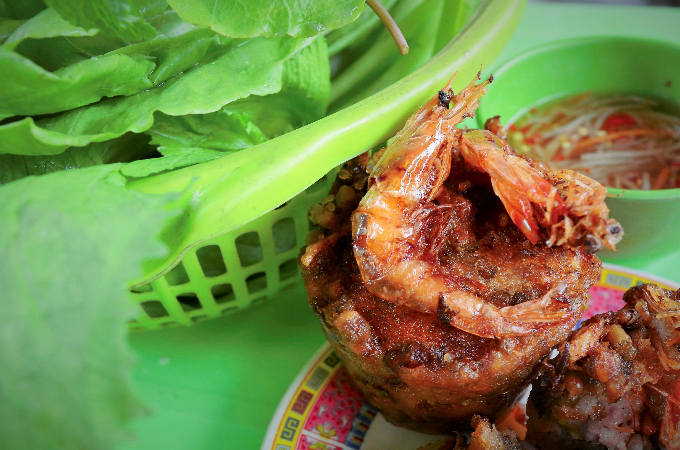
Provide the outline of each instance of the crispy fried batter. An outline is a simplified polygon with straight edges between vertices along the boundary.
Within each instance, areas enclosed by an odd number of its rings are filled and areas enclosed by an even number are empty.
[[[486,419],[479,416],[474,416],[471,425],[474,430],[470,437],[470,442],[466,444],[464,439],[460,435],[440,441],[435,442],[419,448],[418,450],[520,450],[520,444],[514,432],[510,431],[500,431]]]
[[[603,446],[610,449],[642,449],[657,448],[659,443],[671,450],[680,448],[680,433],[678,429],[680,418],[680,372],[677,343],[680,332],[680,291],[672,292],[650,284],[631,288],[624,296],[627,305],[619,311],[598,315],[586,322],[583,327],[573,333],[568,342],[561,346],[559,355],[544,364],[540,378],[534,382],[528,405],[529,421],[527,440],[543,449],[561,448],[576,449]]]
[[[524,335],[499,339],[479,337],[449,325],[447,314],[427,314],[377,297],[366,289],[354,256],[350,231],[350,215],[366,191],[366,165],[372,165],[365,155],[346,164],[330,194],[335,202],[331,217],[328,208],[310,210],[310,219],[323,227],[314,233],[300,260],[310,302],[329,340],[339,352],[351,376],[368,401],[380,409],[390,422],[416,430],[447,433],[468,428],[473,415],[480,414],[494,419],[509,407],[528,384],[536,367],[552,348],[564,340],[583,312],[589,288],[599,276],[601,262],[593,256],[563,248],[531,244],[507,216],[505,209],[493,191],[488,175],[470,169],[457,158],[436,202],[450,205],[454,212],[441,221],[432,221],[432,233],[442,237],[431,245],[429,257],[444,269],[453,288],[473,294],[498,307],[520,304],[541,297],[558,283],[564,283],[566,290],[557,296],[569,313],[562,320]],[[345,190],[344,199],[351,197],[353,201],[338,202],[341,190]],[[356,192],[347,196],[347,186]]]

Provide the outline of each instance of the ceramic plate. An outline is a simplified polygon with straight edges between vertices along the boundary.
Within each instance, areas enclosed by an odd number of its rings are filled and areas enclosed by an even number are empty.
[[[310,360],[293,382],[281,402],[270,424],[261,450],[415,450],[420,446],[437,440],[441,437],[413,432],[389,424],[376,409],[366,402],[352,384],[337,354],[326,343]],[[589,290],[590,297],[582,321],[594,315],[611,310],[618,310],[624,305],[623,294],[629,287],[650,282],[672,289],[679,287],[676,283],[634,270],[604,263],[600,281]]]

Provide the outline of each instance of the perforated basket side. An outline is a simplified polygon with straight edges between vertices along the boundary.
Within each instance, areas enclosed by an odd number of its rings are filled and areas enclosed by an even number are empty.
[[[187,252],[181,261],[165,275],[130,292],[130,297],[140,308],[140,314],[130,325],[130,330],[156,329],[177,324],[188,325],[201,320],[231,313],[263,301],[276,294],[284,287],[301,281],[297,260],[300,249],[310,228],[308,213],[309,206],[326,196],[334,179],[334,172],[329,174],[282,206],[237,229],[204,242]]]

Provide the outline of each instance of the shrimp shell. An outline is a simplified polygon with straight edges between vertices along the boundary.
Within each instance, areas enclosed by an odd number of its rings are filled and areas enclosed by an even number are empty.
[[[486,130],[463,131],[455,127],[466,118],[473,117],[481,97],[492,79],[475,85],[479,76],[455,96],[450,89],[451,82],[413,115],[388,146],[370,177],[369,190],[352,216],[352,230],[355,256],[364,281],[369,291],[384,299],[421,312],[438,314],[443,321],[470,333],[483,337],[518,336],[565,319],[571,311],[560,295],[567,287],[559,284],[551,287],[541,298],[500,308],[475,295],[453,288],[439,264],[425,257],[431,244],[425,237],[432,221],[451,213],[449,206],[435,202],[449,174],[453,157],[461,156],[472,169],[489,174],[494,191],[504,204],[511,219],[533,245],[543,239],[547,245],[580,246],[589,242],[586,252],[599,249],[603,244],[611,248],[623,232],[618,223],[608,221],[603,196],[589,197],[585,189],[597,191],[591,182],[574,176],[565,184],[566,174],[559,173],[550,178],[531,160],[517,156],[501,138]],[[440,239],[435,234],[433,243]]]

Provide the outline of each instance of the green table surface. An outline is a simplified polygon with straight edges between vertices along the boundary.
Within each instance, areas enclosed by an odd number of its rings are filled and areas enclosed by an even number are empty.
[[[122,450],[180,450],[259,449],[268,424],[280,400],[297,373],[325,340],[320,327],[307,303],[304,288],[300,284],[280,293],[276,299],[231,316],[200,323],[190,328],[173,328],[130,335],[131,345],[138,355],[138,365],[132,377],[136,391],[152,411],[148,416],[134,420],[135,440],[118,448]],[[680,42],[680,9],[653,7],[621,7],[531,3],[517,31],[499,58],[505,59],[544,42],[576,36],[616,35],[640,36]],[[616,262],[680,282],[680,251],[663,260],[652,261],[640,259]]]

